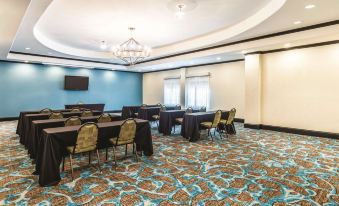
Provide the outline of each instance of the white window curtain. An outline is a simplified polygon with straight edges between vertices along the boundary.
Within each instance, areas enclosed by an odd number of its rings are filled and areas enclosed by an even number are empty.
[[[180,104],[180,79],[178,78],[174,78],[172,79],[165,79],[164,82],[164,104],[167,105],[175,105]]]
[[[197,77],[190,77],[186,78],[185,91],[185,102],[186,108],[191,107],[196,108],[200,108],[204,106],[204,107],[209,108],[210,95],[209,80],[209,76],[199,76]]]

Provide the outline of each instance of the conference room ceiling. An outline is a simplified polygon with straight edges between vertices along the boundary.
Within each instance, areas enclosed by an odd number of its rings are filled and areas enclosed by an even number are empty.
[[[153,71],[186,66],[238,59],[243,58],[243,53],[281,48],[285,44],[289,43],[293,46],[325,41],[338,40],[338,24],[316,29],[238,44],[190,53],[185,53],[190,51],[283,31],[304,27],[330,21],[339,20],[339,2],[335,0],[254,0],[220,0],[185,0],[185,3],[191,6],[182,18],[176,18],[174,5],[181,0],[147,0],[143,1],[133,0],[92,0],[84,2],[80,0],[34,0],[28,5],[27,1],[5,0],[0,4],[10,4],[27,8],[23,16],[24,9],[18,10],[13,18],[14,13],[6,14],[2,10],[7,9],[0,5],[0,10],[3,16],[1,21],[5,21],[10,30],[16,30],[16,35],[2,32],[0,34],[7,42],[1,44],[0,52],[0,59],[5,60],[27,61],[41,63],[71,64],[102,69],[108,69],[141,72]],[[132,66],[127,66],[112,54],[111,47],[127,40],[130,36],[127,28],[132,26],[136,28],[134,36],[139,42],[153,48],[151,56],[146,62]],[[103,50],[99,47],[102,41],[107,42],[108,48]],[[311,9],[305,9],[305,5],[316,5]],[[22,18],[20,25],[14,20]],[[13,21],[13,25],[7,22]]]

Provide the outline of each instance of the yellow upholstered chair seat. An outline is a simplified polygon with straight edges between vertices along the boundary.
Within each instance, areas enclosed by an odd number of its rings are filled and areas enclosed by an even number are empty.
[[[160,119],[160,115],[153,115],[152,118],[156,120],[159,120]]]
[[[225,124],[227,121],[228,120],[221,119],[220,122],[221,124]]]
[[[88,147],[79,149],[76,153],[82,153],[92,151],[96,149],[96,146],[90,146]],[[72,153],[74,149],[74,146],[69,146],[66,148],[69,153]]]
[[[112,144],[116,146],[128,144],[132,144],[134,140],[135,139],[124,140],[122,139],[118,140],[118,143],[117,141],[118,137],[113,137],[115,138],[111,138],[110,141]]]
[[[175,121],[179,123],[182,123],[183,122],[183,118],[176,118]]]
[[[201,125],[207,127],[208,128],[212,127],[212,124],[214,123],[210,122],[202,122]]]
[[[74,108],[69,112],[79,112],[82,111],[78,108]]]

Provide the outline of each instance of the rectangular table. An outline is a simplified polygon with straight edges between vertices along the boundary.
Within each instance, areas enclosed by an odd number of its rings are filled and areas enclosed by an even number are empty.
[[[16,135],[17,133],[20,137],[24,132],[25,128],[25,124],[23,123],[24,121],[24,116],[27,114],[38,114],[42,111],[40,110],[36,111],[24,111],[20,112],[17,126]],[[68,110],[62,109],[64,110],[57,109],[59,110],[52,110],[58,112],[62,112],[71,111],[67,109]]]
[[[200,127],[201,129],[200,123],[205,122],[213,122],[215,114],[215,111],[211,112],[199,112],[195,113],[187,114],[184,115],[183,123],[181,129],[181,135],[186,138],[190,140],[189,141],[193,142],[197,141],[200,137]],[[222,111],[222,119],[227,119],[230,112],[226,111]],[[227,128],[229,132],[229,134],[233,134],[236,132],[231,128]]]
[[[139,112],[139,108],[140,110],[141,106],[123,106],[122,111],[122,119],[134,118],[135,116],[134,114]]]
[[[152,116],[155,115],[159,115],[160,111],[160,107],[148,107],[146,108],[140,108],[138,114],[138,118],[141,119],[142,119],[150,121],[154,120]],[[166,106],[166,111],[174,110],[178,107],[174,106]]]
[[[30,132],[31,132],[28,138],[28,143],[27,145],[28,153],[30,156],[30,158],[35,159],[36,157],[37,149],[39,145],[38,144],[40,141],[41,136],[43,129],[60,127],[64,127],[64,123],[67,118],[62,118],[64,119],[54,119],[40,120],[36,120],[32,121],[31,128]],[[82,123],[91,122],[97,122],[98,117],[100,116],[93,116],[89,117],[79,117],[82,121]],[[112,116],[112,121],[120,121],[122,116],[118,115],[113,115],[112,113],[111,118]]]
[[[36,161],[36,171],[33,173],[39,175],[39,184],[42,186],[50,186],[58,184],[60,180],[60,166],[63,156],[66,155],[66,147],[75,145],[77,136],[77,132],[80,126],[71,126],[69,127],[63,127],[44,129],[39,144]],[[136,139],[137,151],[142,151],[144,155],[149,156],[153,155],[153,149],[151,132],[149,122],[144,120],[136,119],[137,124]],[[100,123],[98,125],[99,130],[98,139],[98,148],[106,148],[109,144],[109,139],[119,135],[121,124],[125,121],[114,121],[116,122]]]
[[[49,114],[44,113],[40,113],[38,114],[27,114],[23,116],[23,122],[24,130],[22,134],[20,136],[20,143],[26,146],[27,144],[27,139],[30,134],[31,124],[32,121],[35,120],[44,120],[49,118]],[[63,112],[63,115],[65,118],[73,116],[79,116],[83,113],[81,112]],[[102,112],[100,111],[93,111],[93,114],[94,116],[102,114]]]
[[[80,108],[88,109],[93,110],[97,110],[103,112],[104,110],[105,104],[101,103],[97,104],[69,104],[65,105],[65,109]]]

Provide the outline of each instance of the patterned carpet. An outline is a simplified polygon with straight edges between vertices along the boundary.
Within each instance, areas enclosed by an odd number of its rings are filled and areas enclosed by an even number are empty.
[[[75,180],[72,182],[68,171],[62,174],[63,181],[57,186],[46,188],[38,187],[36,176],[30,174],[35,170],[23,146],[19,145],[18,138],[15,134],[16,121],[0,122],[0,205],[51,205],[189,205],[339,205],[339,140],[295,135],[282,133],[244,129],[242,124],[236,124],[238,134],[227,139],[218,139],[214,142],[205,139],[195,143],[188,142],[179,136],[164,137],[154,133],[154,156],[150,158],[142,157],[138,163],[132,158],[125,158],[118,161],[118,167],[114,166],[112,160],[102,165],[104,171],[100,174],[96,167],[87,167],[87,157],[77,157],[75,161],[81,168],[75,169]],[[121,149],[119,156],[124,156]]]

